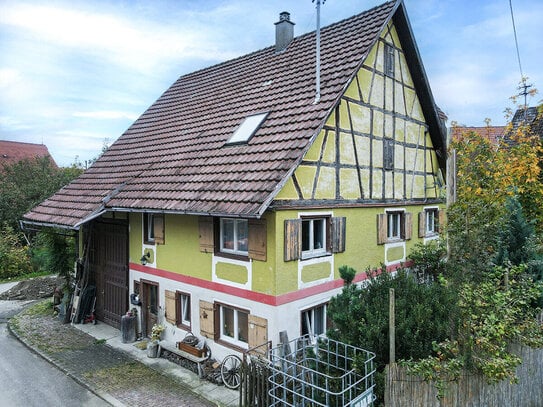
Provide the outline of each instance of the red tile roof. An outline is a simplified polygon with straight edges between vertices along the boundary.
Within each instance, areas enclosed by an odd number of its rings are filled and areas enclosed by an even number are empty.
[[[452,133],[451,137],[453,141],[461,140],[463,135],[470,132],[474,132],[485,138],[495,145],[497,145],[503,137],[507,126],[490,126],[476,127],[460,126],[456,126],[452,128]]]
[[[274,46],[180,77],[109,149],[97,162],[80,177],[25,216],[28,221],[60,224],[72,227],[103,209],[168,211],[192,214],[205,214],[260,217],[300,161],[383,29],[398,8],[403,8],[402,1],[392,1],[322,29],[321,34],[321,100],[315,104],[315,32],[294,38],[286,50],[278,53]],[[270,113],[247,144],[224,145],[247,116],[265,112]]]
[[[26,159],[32,159],[45,156],[49,157],[52,163],[56,166],[54,159],[51,156],[46,146],[42,144],[38,144],[10,141],[0,140],[0,168],[5,164],[10,165]]]

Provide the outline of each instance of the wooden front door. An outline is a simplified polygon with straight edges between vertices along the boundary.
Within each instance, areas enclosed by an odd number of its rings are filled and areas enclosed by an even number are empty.
[[[119,329],[122,317],[129,309],[128,298],[128,226],[126,222],[100,220],[94,222],[91,228],[91,237],[89,243],[91,249],[89,255],[89,264],[91,272],[91,279],[96,287],[96,302],[95,311],[97,319]]]
[[[158,283],[151,282],[147,281],[141,281],[142,293],[142,302],[143,324],[143,335],[149,337],[151,336],[152,328],[154,324],[158,322]]]

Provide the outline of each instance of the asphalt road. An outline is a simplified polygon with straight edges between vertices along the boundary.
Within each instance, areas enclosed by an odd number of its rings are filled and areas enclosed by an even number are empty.
[[[74,407],[87,406],[91,407],[108,406],[110,405],[83,387],[27,348],[8,332],[7,325],[7,319],[19,312],[29,301],[0,301],[0,407],[15,407],[44,407],[53,406]],[[5,287],[0,286],[0,292]]]

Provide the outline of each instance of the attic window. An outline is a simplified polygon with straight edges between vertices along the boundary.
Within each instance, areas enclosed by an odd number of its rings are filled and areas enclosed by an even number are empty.
[[[262,123],[268,114],[268,112],[246,117],[239,127],[237,129],[232,136],[227,142],[227,144],[234,144],[247,143],[248,141],[254,134],[259,128]]]
[[[394,78],[394,61],[395,57],[394,48],[393,46],[387,43],[385,43],[384,50],[385,57],[384,58],[384,67],[385,75],[390,76],[388,77]]]

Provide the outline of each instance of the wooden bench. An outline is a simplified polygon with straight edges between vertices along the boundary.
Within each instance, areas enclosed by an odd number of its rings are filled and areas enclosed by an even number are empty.
[[[198,374],[200,378],[204,378],[204,374],[203,363],[209,358],[206,356],[199,357],[184,351],[177,348],[175,343],[169,343],[161,341],[159,344],[159,350],[158,354],[160,356],[163,349],[168,351],[181,357],[196,363],[198,367]]]

